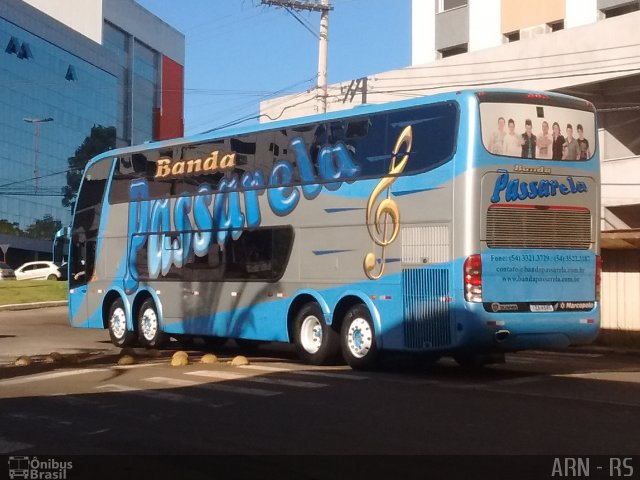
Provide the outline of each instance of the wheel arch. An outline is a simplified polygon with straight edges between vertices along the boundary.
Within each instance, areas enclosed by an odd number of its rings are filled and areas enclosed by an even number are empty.
[[[140,308],[144,301],[148,299],[152,299],[153,300],[158,318],[158,322],[161,327],[164,325],[163,316],[162,304],[155,290],[148,288],[143,288],[138,291],[135,296],[133,301],[132,312],[132,316],[135,316],[137,320],[137,318]],[[137,321],[133,323],[137,323]]]
[[[331,318],[329,306],[325,299],[314,290],[302,290],[297,292],[294,298],[289,305],[287,313],[287,330],[289,342],[293,342],[294,337],[293,326],[296,316],[301,309],[307,304],[313,302],[317,303],[320,307],[325,317],[325,321],[329,326],[331,323]]]
[[[127,328],[131,331],[135,331],[135,327],[131,313],[131,306],[126,295],[120,289],[115,288],[108,291],[105,295],[102,301],[102,322],[104,330],[108,328],[109,316],[109,311],[113,302],[118,299],[122,300],[124,306],[127,323]]]
[[[378,310],[371,299],[361,291],[354,290],[350,290],[345,292],[341,298],[337,302],[333,311],[333,319],[332,328],[336,329],[340,331],[344,318],[349,309],[356,305],[361,304],[365,306],[369,311],[373,322],[375,337],[378,346],[381,346],[381,335],[382,329],[380,315]]]

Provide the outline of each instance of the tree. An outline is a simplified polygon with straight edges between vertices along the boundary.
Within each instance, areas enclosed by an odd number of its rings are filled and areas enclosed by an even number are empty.
[[[36,220],[26,228],[24,233],[31,238],[46,239],[50,240],[54,238],[55,233],[61,229],[63,223],[59,220],[55,220],[50,214],[45,214],[42,218]]]
[[[77,149],[74,156],[68,158],[67,185],[63,187],[62,191],[63,195],[62,202],[63,206],[72,208],[75,204],[77,194],[84,169],[89,160],[95,156],[114,148],[116,143],[116,127],[106,127],[99,125],[94,125],[91,129],[90,135],[86,137],[82,144]]]
[[[10,222],[5,219],[0,219],[0,233],[12,235],[16,236],[20,236],[25,233],[19,228],[19,222]]]

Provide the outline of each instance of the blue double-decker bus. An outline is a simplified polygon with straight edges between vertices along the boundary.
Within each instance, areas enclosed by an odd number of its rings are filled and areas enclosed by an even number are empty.
[[[79,192],[70,237],[70,318],[73,326],[107,329],[114,344],[159,347],[171,337],[201,337],[212,344],[229,338],[294,343],[303,361],[320,365],[340,354],[354,368],[373,368],[383,350],[453,356],[464,363],[483,356],[532,348],[558,347],[592,342],[599,330],[599,166],[595,109],[588,101],[557,94],[507,90],[454,92],[298,119],[227,130],[106,152],[88,163]]]

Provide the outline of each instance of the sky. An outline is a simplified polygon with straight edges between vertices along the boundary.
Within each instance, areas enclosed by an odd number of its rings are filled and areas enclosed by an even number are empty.
[[[191,135],[248,117],[246,124],[256,123],[260,101],[310,89],[316,85],[318,62],[318,39],[293,16],[282,8],[263,6],[259,0],[136,0],[140,4],[185,35],[185,135]],[[411,0],[330,0],[334,8],[329,15],[328,84],[342,82],[377,73],[409,66],[411,62]],[[317,34],[320,21],[319,12],[297,12]]]

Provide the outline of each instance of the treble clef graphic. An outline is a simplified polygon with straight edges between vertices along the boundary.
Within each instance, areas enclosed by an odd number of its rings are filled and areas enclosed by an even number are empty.
[[[376,254],[372,252],[366,254],[363,263],[364,272],[371,280],[377,280],[384,274],[386,255],[386,248],[396,240],[400,229],[400,212],[396,202],[391,197],[391,186],[396,180],[398,175],[403,172],[408,161],[412,143],[412,126],[406,126],[399,136],[392,153],[391,164],[388,177],[383,178],[375,187],[368,200],[366,214],[366,222],[369,234],[375,245],[382,247],[379,272],[374,272],[376,264]],[[404,154],[399,162],[397,157],[403,145],[405,145]],[[373,209],[380,196],[385,194],[386,189],[386,197]],[[388,231],[391,226],[391,232]]]

